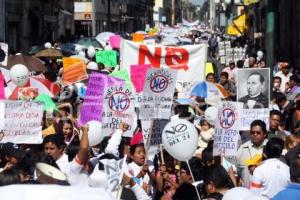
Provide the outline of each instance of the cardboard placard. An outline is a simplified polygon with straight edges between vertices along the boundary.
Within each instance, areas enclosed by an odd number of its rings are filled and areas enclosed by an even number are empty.
[[[64,67],[64,70],[61,79],[63,86],[65,86],[78,82],[82,80],[84,80],[88,78],[88,73],[87,75],[86,67],[85,63],[81,61],[81,62],[76,63],[70,66]]]

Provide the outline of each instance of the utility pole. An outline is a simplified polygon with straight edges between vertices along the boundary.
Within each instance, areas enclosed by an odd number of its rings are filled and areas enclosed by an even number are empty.
[[[108,0],[108,4],[107,17],[107,31],[111,31],[111,0]]]
[[[5,16],[5,0],[0,0],[0,25],[1,29],[0,34],[0,43],[1,41],[5,42],[5,33],[6,32],[5,25],[5,21],[6,17]]]
[[[275,36],[275,24],[276,4],[274,0],[267,0],[266,11],[266,31],[265,35],[266,51],[266,63],[270,68],[270,81],[272,81],[273,75],[274,56]]]
[[[97,0],[92,0],[92,36],[94,36],[95,38],[96,34],[96,5],[95,1]]]
[[[172,23],[171,21],[172,25],[175,25],[175,16],[176,12],[175,14],[176,11],[175,0],[172,0],[172,21],[171,19]]]

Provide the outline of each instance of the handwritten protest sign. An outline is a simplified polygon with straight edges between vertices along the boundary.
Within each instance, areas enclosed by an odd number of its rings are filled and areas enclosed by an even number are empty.
[[[5,94],[4,81],[4,77],[2,73],[0,73],[0,99],[5,99]]]
[[[110,74],[110,76],[116,77],[121,79],[125,80],[126,87],[128,88],[132,88],[132,84],[130,78],[129,73],[127,69],[123,69],[121,70],[115,71]]]
[[[173,97],[175,89],[175,85],[177,77],[177,71],[170,69],[163,68],[159,69],[149,69],[147,75],[145,82],[143,94],[138,100],[140,104],[140,114],[139,119],[169,119],[171,115],[171,108],[173,101]]]
[[[64,57],[63,60],[63,65],[64,69],[69,67],[70,66],[71,66],[77,63],[82,61],[82,60],[78,58]]]
[[[109,39],[110,45],[112,48],[116,48],[119,49],[120,47],[121,40],[121,36],[119,35],[112,35],[112,37],[111,35]]]
[[[104,64],[105,67],[115,67],[117,64],[117,52],[113,50],[105,50],[101,51],[97,51],[96,54],[96,61],[97,63],[101,63]]]
[[[34,101],[37,102],[42,102],[44,106],[43,107],[45,111],[48,111],[53,112],[54,110],[58,110],[56,105],[49,95],[45,94],[41,94],[35,98]]]
[[[134,96],[131,90],[123,86],[114,86],[112,87],[108,87],[105,92],[104,99],[104,108],[102,116],[103,121],[102,126],[102,133],[104,136],[108,136],[112,134],[115,130],[119,128],[119,123],[123,122],[127,123],[129,126],[126,132],[126,136],[131,137],[136,126],[136,119],[137,121],[136,114],[134,108]]]
[[[147,70],[152,67],[151,66],[150,64],[145,64],[141,65],[131,65],[130,68],[130,74],[131,80],[135,88],[137,93],[142,92],[144,87],[145,79],[147,74]]]
[[[154,120],[153,122],[152,133],[151,138],[150,145],[156,145],[162,144],[162,134],[163,130],[166,125],[170,120],[164,119],[160,119],[158,120]],[[142,129],[144,141],[144,143],[145,145],[150,131],[151,121],[152,120],[147,120],[143,119],[145,120],[141,120]]]
[[[88,78],[88,75],[86,71],[86,67],[85,63],[81,61],[82,62],[79,62],[67,67],[64,67],[64,70],[62,76],[62,84],[65,86],[75,83],[79,81],[84,80]]]
[[[258,118],[266,123],[266,127],[269,127],[269,109],[267,108],[263,108],[261,109],[242,109],[240,115],[240,125],[239,123],[240,130],[250,130],[250,126],[252,122]]]
[[[121,182],[121,180],[123,164],[124,159],[120,160],[116,160],[112,159],[110,160],[109,160],[105,163],[104,168],[106,175],[108,191],[112,192],[116,192],[118,189]]]
[[[107,76],[108,75],[97,73],[92,73],[89,79],[89,80],[86,93],[82,107],[81,107],[79,124],[84,124],[88,122],[89,121],[95,120],[101,122],[102,122],[103,103],[104,95],[104,91],[105,87],[110,86],[113,84],[120,85],[125,83],[122,80]]]
[[[132,41],[137,42],[143,42],[144,40],[144,34],[140,33],[133,33],[132,36]]]
[[[1,50],[0,55],[0,65],[7,66],[8,52],[8,44],[6,43],[1,43],[0,41],[0,52]]]
[[[236,155],[236,152],[238,148],[239,130],[240,111],[243,107],[243,103],[231,102],[223,102],[220,108],[219,107],[218,117],[216,125],[216,131],[214,136],[213,155],[234,156]]]
[[[7,142],[31,144],[38,144],[42,142],[42,128],[41,124],[43,115],[43,104],[41,103],[26,101],[4,101],[4,109],[0,113],[5,113],[4,118],[4,126],[2,129],[4,132],[4,139],[0,142]],[[3,106],[0,107],[3,109]]]
[[[200,45],[189,45],[177,47],[164,46],[160,45],[149,45],[141,43],[134,42],[126,40],[122,40],[121,53],[120,53],[122,62],[120,64],[120,69],[129,69],[130,65],[143,64],[149,64],[155,68],[163,68],[174,69],[178,71],[178,76],[177,83],[181,85],[179,93],[183,93],[187,91],[190,85],[198,81],[205,81],[205,75],[204,73],[205,69],[205,65],[207,58],[207,45],[202,44]]]

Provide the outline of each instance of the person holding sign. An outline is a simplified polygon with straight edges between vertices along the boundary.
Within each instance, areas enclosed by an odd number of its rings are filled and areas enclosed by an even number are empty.
[[[267,108],[269,107],[268,98],[262,93],[264,89],[265,85],[265,79],[263,75],[261,73],[257,72],[254,72],[250,74],[247,79],[247,91],[248,95],[242,97],[237,101],[244,103],[244,108]]]

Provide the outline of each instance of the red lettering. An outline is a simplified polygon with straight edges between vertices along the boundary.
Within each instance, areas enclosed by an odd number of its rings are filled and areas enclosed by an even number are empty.
[[[161,47],[155,47],[155,50],[154,55],[152,55],[147,46],[141,44],[139,48],[139,52],[138,63],[141,64],[146,64],[145,61],[146,56],[152,66],[156,68],[158,68],[160,67],[161,53]]]
[[[186,71],[189,69],[188,64],[187,66],[189,59],[189,54],[187,50],[183,48],[174,48],[166,47],[166,52],[165,61],[168,66],[173,69],[182,69]],[[177,61],[174,64],[173,60]]]

